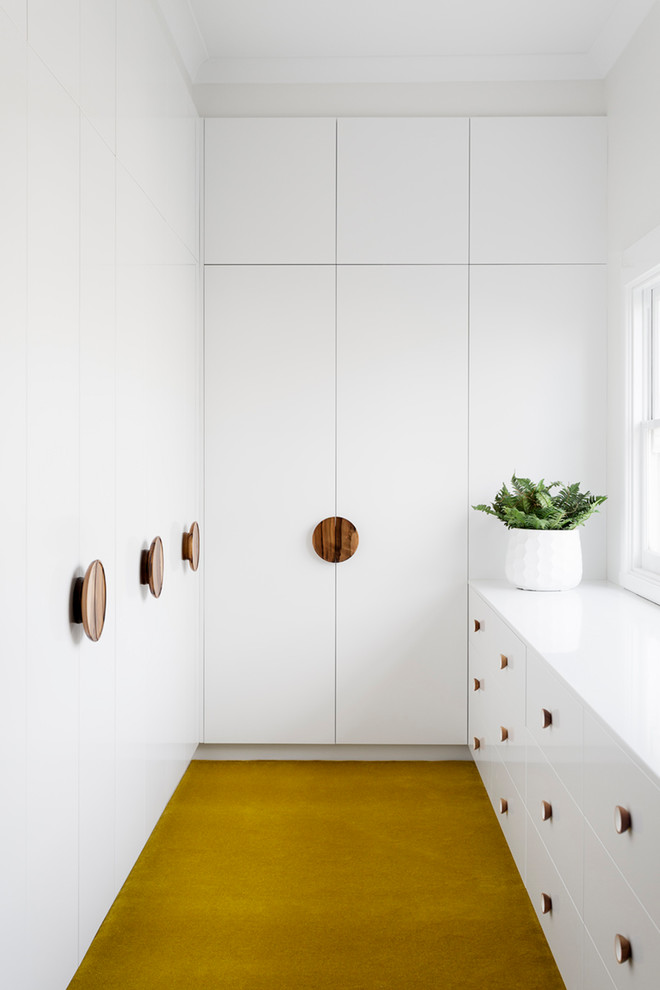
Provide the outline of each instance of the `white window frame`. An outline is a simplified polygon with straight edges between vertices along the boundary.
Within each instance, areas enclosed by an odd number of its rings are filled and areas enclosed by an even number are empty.
[[[660,604],[660,554],[649,550],[647,544],[648,523],[646,518],[647,502],[649,447],[652,429],[660,428],[660,264],[627,283],[625,290],[628,353],[626,374],[627,385],[626,530],[626,562],[621,583],[631,591]],[[656,364],[655,382],[653,366],[654,360]]]

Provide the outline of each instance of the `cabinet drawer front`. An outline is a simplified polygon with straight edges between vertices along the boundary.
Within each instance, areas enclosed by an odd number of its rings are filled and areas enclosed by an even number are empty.
[[[486,666],[480,653],[471,649],[469,661],[468,698],[468,743],[473,760],[477,766],[486,790],[490,790],[491,765],[494,754],[492,723],[490,719],[489,690],[490,678],[485,671]]]
[[[660,970],[660,933],[589,826],[585,830],[584,921],[590,935],[616,987],[621,989],[657,990]],[[622,936],[630,942],[631,960],[621,963],[617,962],[615,940],[617,936]]]
[[[660,791],[620,747],[615,740],[590,713],[585,713],[584,738],[585,771],[584,782],[584,813],[598,837],[651,916],[656,925],[660,926],[660,863],[658,859],[658,843],[660,836]],[[629,828],[626,818],[626,812],[630,817]]]
[[[597,951],[593,941],[585,929],[584,934],[583,961],[583,990],[613,990],[615,985]]]
[[[577,804],[581,807],[582,795],[582,706],[535,652],[528,649],[527,668],[527,728],[544,753]]]
[[[492,805],[521,877],[525,881],[526,823],[526,814],[523,800],[518,793],[506,768],[500,760],[494,759],[492,763],[492,774],[489,794]]]
[[[532,822],[527,818],[527,844],[526,887],[533,906],[551,949],[560,972],[568,990],[582,990],[582,947],[583,939],[581,918],[566,889]],[[551,910],[542,914],[542,897],[545,893],[551,900]]]
[[[582,853],[583,815],[535,742],[530,737],[527,752],[526,806],[532,821],[551,857],[578,910],[582,910],[583,859]]]

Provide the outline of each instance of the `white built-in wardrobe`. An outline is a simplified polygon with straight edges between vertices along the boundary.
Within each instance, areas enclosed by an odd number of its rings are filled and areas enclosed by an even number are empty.
[[[490,530],[475,528],[468,505],[490,498],[508,472],[585,476],[594,489],[605,480],[602,419],[596,429],[589,416],[604,413],[603,353],[605,336],[605,122],[602,118],[208,119],[205,170],[206,480],[205,741],[212,743],[460,744],[466,741],[466,576],[491,576],[500,546]],[[344,516],[358,528],[359,546],[352,558],[333,565],[316,556],[311,535],[321,519]],[[586,547],[593,574],[601,568],[598,547]]]

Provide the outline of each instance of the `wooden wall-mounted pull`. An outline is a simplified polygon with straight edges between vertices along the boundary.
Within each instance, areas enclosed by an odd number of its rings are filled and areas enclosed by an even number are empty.
[[[630,941],[624,936],[620,934],[615,934],[615,954],[617,963],[621,964],[629,961],[632,957],[632,950]]]
[[[343,517],[328,517],[320,522],[313,532],[312,541],[315,552],[324,560],[334,563],[342,562],[352,557],[358,548],[359,538],[357,530],[353,523]]]
[[[547,893],[543,892],[541,894],[541,913],[546,914],[550,913],[552,909],[552,898]]]
[[[615,829],[618,834],[622,834],[631,829],[632,825],[631,813],[625,808],[621,806],[616,806],[615,811]]]
[[[476,750],[480,749],[481,745],[480,739],[477,736],[473,737],[473,749]]]
[[[553,718],[552,717],[552,713],[543,707],[542,712],[542,728],[545,729],[552,725]]]
[[[549,821],[552,817],[552,806],[550,802],[543,800],[541,802],[541,817],[542,821]]]
[[[504,798],[499,798],[499,814],[506,814],[508,811],[508,801]]]
[[[508,657],[502,654],[500,654],[500,669],[505,669],[508,665]]]
[[[476,691],[480,690],[481,686],[481,680],[475,677],[476,678],[473,678],[473,690]]]
[[[505,726],[500,726],[500,741],[503,742],[507,740],[508,740],[509,736],[508,730]]]
[[[99,641],[104,626],[106,607],[106,582],[104,569],[100,560],[95,560],[89,566],[83,578],[78,578],[74,586],[73,599],[73,622],[82,623],[85,633],[92,642]]]
[[[481,627],[481,624],[479,620],[475,619],[474,620],[474,631],[475,633],[479,631]]]
[[[162,540],[157,536],[153,541],[148,551],[143,549],[141,559],[140,580],[142,585],[148,585],[151,593],[154,597],[158,598],[161,593],[163,585],[164,569],[164,557]]]
[[[200,534],[199,527],[197,522],[193,522],[189,532],[184,532],[182,538],[182,559],[189,561],[192,570],[197,571],[199,565],[200,553]]]

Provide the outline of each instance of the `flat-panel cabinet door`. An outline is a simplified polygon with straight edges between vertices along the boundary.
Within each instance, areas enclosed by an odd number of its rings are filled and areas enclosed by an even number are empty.
[[[333,264],[335,260],[335,194],[336,120],[328,118],[214,119],[205,121],[205,231],[207,264]]]
[[[469,123],[467,119],[413,118],[350,118],[338,120],[337,128],[337,243],[339,263],[354,264],[444,263],[465,264],[468,259],[468,229]]]
[[[334,567],[315,555],[310,537],[318,521],[334,514],[335,386],[334,268],[318,266],[300,267],[208,267],[206,271],[206,614],[205,741],[215,743],[334,743],[334,648],[335,604]]]
[[[337,743],[458,744],[466,742],[466,627],[467,371],[467,269],[459,266],[340,267],[338,271],[338,399],[338,514],[349,518],[358,528],[360,543],[355,556],[337,566]]]
[[[471,126],[470,260],[472,264],[589,264],[606,262],[607,130],[606,119],[602,117],[536,118],[491,118],[472,119]]]

